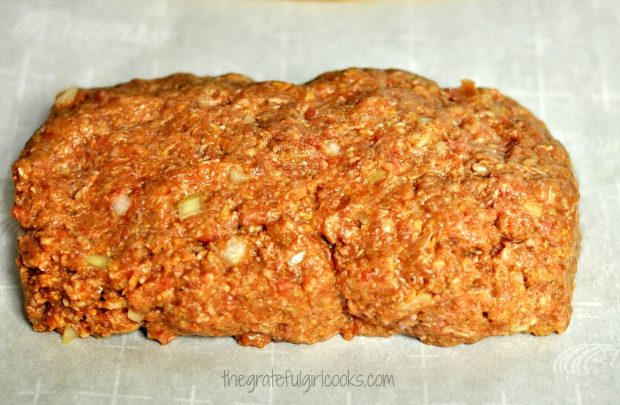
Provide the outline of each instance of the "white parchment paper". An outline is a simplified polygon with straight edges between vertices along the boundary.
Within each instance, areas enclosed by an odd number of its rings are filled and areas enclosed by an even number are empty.
[[[620,2],[613,0],[441,0],[339,2],[152,0],[46,1],[0,1],[0,327],[0,402],[8,404],[146,404],[295,403],[532,404],[536,403],[611,404],[620,402],[620,244],[616,235],[620,224]],[[317,345],[271,344],[263,350],[238,346],[232,338],[182,338],[162,347],[138,333],[104,339],[86,339],[63,346],[57,333],[34,333],[24,316],[15,264],[17,224],[10,217],[13,193],[9,167],[31,134],[43,121],[57,91],[72,85],[84,87],[110,85],[136,77],[154,77],[181,71],[212,75],[235,71],[257,78],[304,82],[325,71],[353,66],[394,67],[411,70],[436,80],[443,86],[457,86],[461,78],[472,78],[481,86],[496,87],[520,101],[546,122],[554,135],[567,146],[580,182],[583,239],[572,323],[565,334],[539,338],[528,336],[490,338],[474,345],[445,348],[426,346],[411,338],[359,338],[347,343],[338,337]],[[290,373],[363,376],[392,375],[387,387],[355,386],[343,379],[338,387],[312,386],[236,386],[224,375],[285,374]]]

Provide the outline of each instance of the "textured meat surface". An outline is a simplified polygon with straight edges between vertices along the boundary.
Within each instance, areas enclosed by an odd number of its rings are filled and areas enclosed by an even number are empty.
[[[408,334],[430,344],[447,345],[476,341],[486,336],[523,332],[544,335],[565,330],[570,320],[573,283],[578,252],[578,188],[565,150],[531,113],[494,89],[481,89],[465,80],[459,88],[443,89],[425,78],[400,70],[351,69],[327,73],[301,86],[282,82],[255,82],[236,73],[212,78],[181,74],[155,80],[136,80],[110,88],[67,90],[58,96],[47,121],[31,138],[12,169],[17,191],[13,213],[21,226],[18,263],[25,292],[27,315],[36,331],[75,331],[80,336],[103,336],[146,328],[149,336],[165,344],[178,335],[234,336],[244,345],[263,346],[271,340],[304,343],[319,342],[339,333],[344,336]]]

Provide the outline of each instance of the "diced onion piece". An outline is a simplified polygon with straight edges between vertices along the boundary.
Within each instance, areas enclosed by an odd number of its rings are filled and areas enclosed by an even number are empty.
[[[230,265],[236,265],[242,262],[246,255],[248,250],[248,247],[245,241],[241,238],[233,237],[227,243],[224,249],[221,254],[222,258]]]
[[[141,323],[143,321],[144,317],[144,315],[140,313],[135,311],[130,308],[131,309],[128,309],[127,315],[129,319],[137,323]]]
[[[68,106],[72,104],[77,94],[79,89],[76,87],[69,87],[58,95],[55,101],[55,106],[60,108]]]
[[[70,326],[66,326],[64,329],[62,337],[62,342],[63,344],[67,344],[79,337],[79,336],[75,330]]]
[[[440,155],[442,155],[446,153],[447,151],[446,143],[442,141],[439,141],[435,146],[436,152]]]
[[[478,163],[474,163],[472,166],[472,170],[476,173],[482,175],[484,175],[488,173],[488,168],[485,166]]]
[[[387,233],[391,233],[393,230],[393,224],[391,220],[383,220],[382,223],[381,228],[383,232]]]
[[[127,307],[127,301],[123,298],[116,298],[102,303],[102,307],[103,307],[110,310],[122,309]]]
[[[127,212],[131,205],[131,201],[130,197],[126,194],[119,194],[114,200],[111,205],[111,208],[114,213],[118,215],[123,215]]]
[[[341,149],[339,144],[334,141],[330,141],[325,144],[325,149],[328,155],[338,155],[341,153]]]
[[[429,304],[432,300],[432,296],[427,293],[421,293],[414,291],[406,297],[404,302],[405,308],[410,309],[414,309],[418,310],[420,308]]]
[[[86,256],[86,261],[89,265],[102,269],[106,268],[108,264],[110,259],[108,256],[102,255],[93,254],[89,254],[87,255]]]
[[[523,324],[516,324],[510,326],[510,332],[512,333],[516,333],[527,332],[529,329],[529,325]]]
[[[246,181],[248,178],[244,171],[236,167],[234,167],[230,170],[229,175],[230,181],[236,184],[242,183]]]
[[[219,104],[220,102],[216,99],[213,98],[209,95],[203,95],[197,99],[198,104],[203,107],[211,107]]]
[[[367,178],[368,182],[372,184],[376,183],[382,180],[386,177],[387,177],[387,173],[385,170],[379,169],[373,169],[369,174]]]
[[[542,207],[539,205],[531,201],[526,201],[523,205],[524,207],[533,217],[538,218],[541,216],[542,212]]]
[[[422,117],[418,118],[418,122],[423,125],[425,125],[431,122],[432,120],[431,118],[422,116],[424,117]]]
[[[288,265],[290,266],[294,266],[301,263],[304,259],[306,254],[306,251],[300,251],[291,257],[288,261]]]
[[[182,220],[191,216],[199,214],[203,210],[202,201],[202,196],[198,194],[194,194],[183,199],[177,204],[179,218]]]
[[[510,276],[512,281],[517,284],[523,284],[525,283],[525,279],[522,272],[512,272]]]

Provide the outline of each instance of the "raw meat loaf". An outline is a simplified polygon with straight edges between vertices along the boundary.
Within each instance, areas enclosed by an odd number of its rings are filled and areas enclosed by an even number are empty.
[[[69,337],[104,336],[145,328],[149,337],[165,344],[180,335],[235,336],[242,345],[265,346],[270,340],[312,344],[341,333],[347,340],[357,335],[384,336],[403,333],[439,346],[478,341],[482,337],[523,332],[541,335],[564,331],[569,322],[578,250],[578,188],[565,150],[530,112],[496,90],[476,88],[475,83],[464,80],[459,88],[443,89],[423,77],[400,70],[351,69],[327,73],[301,86],[277,81],[257,82],[236,73],[211,78],[179,74],[156,80],[138,80],[108,88],[66,90],[58,96],[45,124],[33,135],[13,167],[16,195],[13,213],[21,226],[18,263],[25,293],[27,315],[36,331],[58,331]]]

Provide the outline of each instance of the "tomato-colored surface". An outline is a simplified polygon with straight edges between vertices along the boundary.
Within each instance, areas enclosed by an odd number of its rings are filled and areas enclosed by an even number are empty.
[[[241,75],[201,78],[184,74],[151,81],[134,81],[116,87],[68,92],[59,97],[46,123],[35,133],[14,165],[16,192],[14,214],[25,232],[19,238],[19,264],[26,297],[27,314],[37,331],[62,330],[70,326],[81,336],[104,336],[145,327],[150,337],[165,343],[179,335],[236,336],[241,344],[263,346],[273,339],[310,344],[334,336],[410,334],[430,344],[449,345],[475,341],[485,336],[527,332],[540,335],[563,331],[569,323],[578,248],[577,186],[565,150],[529,112],[495,90],[478,89],[468,80],[458,89],[440,89],[434,82],[404,71],[351,69],[325,74],[302,86],[279,82],[256,83]],[[191,196],[200,196],[198,210],[180,220],[178,203]],[[88,255],[108,256],[107,268],[88,265]]]

